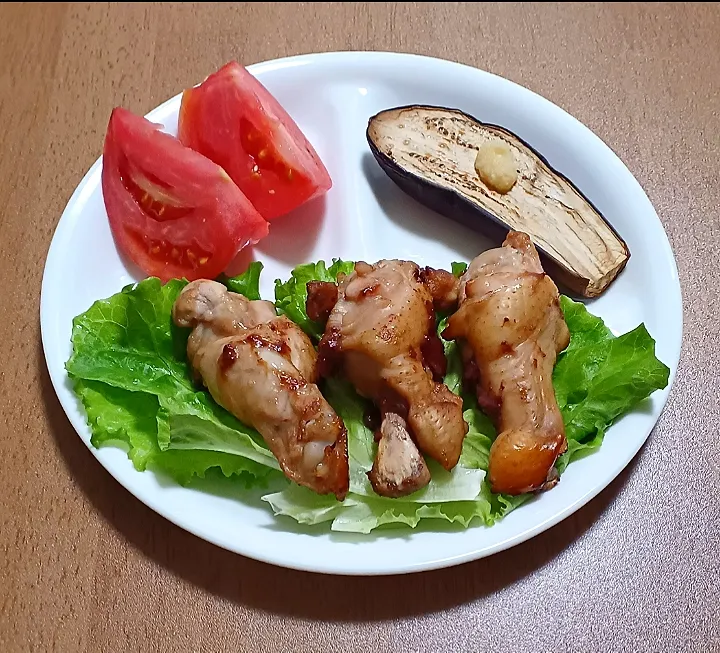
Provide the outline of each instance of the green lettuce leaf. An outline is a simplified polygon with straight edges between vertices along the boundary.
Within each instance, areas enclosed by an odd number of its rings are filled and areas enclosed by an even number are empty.
[[[309,263],[298,266],[292,271],[290,279],[283,283],[279,279],[275,281],[275,302],[278,313],[286,316],[300,326],[304,331],[317,340],[322,336],[323,329],[321,325],[309,319],[306,311],[307,289],[307,283],[311,281],[319,281],[336,282],[339,274],[350,274],[354,268],[354,263],[337,259],[333,259],[332,263],[328,269],[324,261]]]
[[[83,404],[91,431],[91,444],[97,448],[108,445],[120,446],[126,450],[137,471],[144,471],[159,451],[157,440],[157,424],[156,417],[159,406],[156,397],[149,394],[124,390],[96,381],[76,379],[73,388]]]
[[[602,319],[590,313],[583,303],[574,301],[561,294],[560,303],[571,337],[569,346],[560,354],[560,358],[575,350],[585,346],[604,342],[614,337],[611,331],[604,323]]]
[[[281,515],[290,517],[299,523],[309,525],[315,525],[334,520],[345,508],[343,503],[337,501],[333,495],[319,495],[306,488],[292,483],[280,492],[265,495],[261,498],[268,503],[276,516]]]
[[[553,383],[565,425],[569,448],[558,463],[558,471],[563,471],[568,463],[595,450],[601,446],[605,432],[618,418],[631,410],[655,391],[667,387],[671,370],[655,356],[655,342],[644,326],[640,325],[628,333],[615,337],[601,319],[589,313],[583,304],[562,296],[561,304],[571,336],[570,344],[558,358],[553,374]]]
[[[380,497],[365,498],[361,501],[352,494],[346,501],[346,508],[335,517],[331,526],[332,531],[353,532],[366,534],[379,527],[390,524],[400,524],[414,528],[422,519],[436,519],[468,527],[475,517],[481,522],[488,523],[490,503],[483,497],[475,501],[465,501],[425,504],[400,500],[391,500]]]
[[[132,392],[95,381],[76,379],[74,383],[75,391],[83,403],[91,430],[91,442],[94,447],[113,446],[125,449],[138,472],[151,469],[163,472],[182,485],[188,485],[194,477],[203,478],[210,468],[219,468],[226,477],[234,476],[245,485],[257,485],[272,473],[272,469],[241,456],[212,451],[179,451],[171,450],[161,451],[157,442],[157,421],[156,416],[159,406],[156,396],[141,392]]]
[[[261,299],[259,283],[261,274],[264,267],[260,261],[255,261],[250,263],[245,272],[239,275],[232,277],[223,277],[219,280],[231,291],[243,295],[251,300],[257,300]]]
[[[215,478],[228,478],[232,483],[241,485],[246,488],[267,487],[271,480],[281,478],[280,473],[267,466],[258,463],[243,456],[208,450],[179,450],[169,449],[161,452],[151,461],[150,468],[159,472],[164,473],[172,478],[179,484],[185,486],[189,485],[197,478],[206,478],[207,475],[217,471],[222,475]]]

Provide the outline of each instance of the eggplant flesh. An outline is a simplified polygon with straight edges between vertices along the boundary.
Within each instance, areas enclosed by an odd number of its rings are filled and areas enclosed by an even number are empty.
[[[547,272],[568,289],[584,297],[597,297],[610,285],[627,263],[630,253],[625,243],[595,207],[565,176],[553,169],[543,157],[515,134],[499,126],[483,123],[459,110],[428,106],[415,105],[385,110],[369,119],[366,136],[372,153],[383,170],[406,193],[433,210],[499,242],[512,230],[527,233],[541,254]],[[497,192],[484,184],[474,166],[478,150],[487,143],[499,143],[509,148],[517,165],[517,180],[507,193]]]

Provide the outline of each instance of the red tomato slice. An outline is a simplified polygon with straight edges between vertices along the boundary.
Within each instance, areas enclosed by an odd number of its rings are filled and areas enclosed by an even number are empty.
[[[266,220],[271,220],[328,191],[332,185],[331,178],[316,152],[294,121],[263,85],[237,62],[231,62],[208,77],[200,86],[184,91],[179,117],[179,139],[186,145],[203,154],[225,169],[230,176]]]
[[[113,237],[119,250],[150,276],[156,276],[165,281],[171,278],[214,278],[222,272],[241,248],[258,241],[268,233],[268,225],[223,169],[205,157],[181,144],[179,140],[160,131],[160,127],[122,108],[116,108],[110,118],[104,146],[102,177],[103,197]]]

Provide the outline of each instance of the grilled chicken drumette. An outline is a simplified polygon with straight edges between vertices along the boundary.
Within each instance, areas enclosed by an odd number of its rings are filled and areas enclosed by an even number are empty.
[[[230,292],[221,284],[206,279],[187,284],[173,306],[173,317],[176,325],[193,328],[186,347],[190,363],[216,401],[243,422],[253,427],[261,434],[288,478],[319,493],[333,493],[341,500],[348,491],[349,481],[346,429],[315,383],[317,355],[307,335],[295,324],[284,317],[278,317],[272,304],[265,301],[250,301],[241,295]]]
[[[457,295],[457,283],[449,272],[419,269],[415,263],[395,260],[382,260],[374,265],[358,262],[353,272],[335,284],[308,284],[308,312],[313,319],[328,319],[319,347],[321,373],[328,374],[335,370],[341,371],[361,395],[372,400],[380,410],[382,420],[377,458],[369,477],[376,492],[386,496],[403,496],[429,483],[430,476],[419,450],[435,459],[447,470],[457,465],[467,427],[462,416],[462,401],[442,383],[446,364],[442,345],[436,332],[435,306],[452,304]]]
[[[484,252],[474,259],[460,281],[459,306],[442,335],[447,339],[457,339],[462,343],[466,379],[476,384],[479,405],[494,419],[499,434],[491,447],[489,463],[489,480],[493,491],[516,494],[552,487],[558,481],[554,463],[567,447],[564,426],[552,384],[552,374],[557,355],[569,344],[569,333],[559,302],[558,290],[552,280],[544,273],[538,254],[529,237],[524,233],[510,232],[502,247]]]

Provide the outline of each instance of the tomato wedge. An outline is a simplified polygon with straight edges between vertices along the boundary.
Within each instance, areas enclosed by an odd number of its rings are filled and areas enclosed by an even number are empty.
[[[240,249],[259,240],[268,233],[268,224],[220,166],[182,144],[178,139],[161,131],[159,126],[122,108],[116,108],[111,115],[104,145],[102,176],[103,197],[112,233],[118,249],[146,273],[166,281],[171,278],[214,278],[224,270]]]
[[[199,85],[184,92],[179,117],[179,138],[183,143],[211,159],[225,170],[266,220],[272,220],[327,192],[332,186],[331,178],[316,151],[287,112],[261,83],[237,62],[230,62]]]

